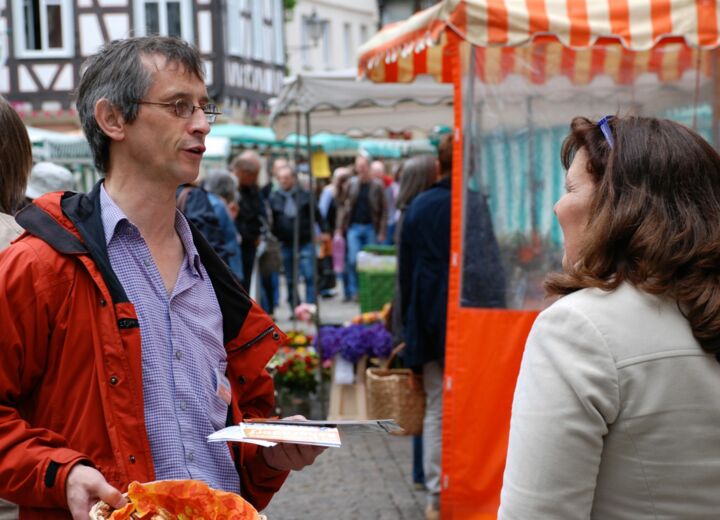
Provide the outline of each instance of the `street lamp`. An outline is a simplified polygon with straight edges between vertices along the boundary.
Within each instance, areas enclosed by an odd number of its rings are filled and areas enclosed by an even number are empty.
[[[314,7],[311,14],[306,20],[305,18],[305,22],[309,37],[312,42],[312,47],[317,47],[319,39],[322,37],[324,25],[324,21],[319,18]]]

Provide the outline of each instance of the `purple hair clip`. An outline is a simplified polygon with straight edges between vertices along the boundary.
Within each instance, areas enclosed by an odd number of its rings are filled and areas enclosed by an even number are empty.
[[[614,141],[611,129],[609,125],[609,121],[615,117],[612,115],[607,115],[600,120],[597,125],[600,129],[605,137],[611,149],[615,148],[614,147]]]

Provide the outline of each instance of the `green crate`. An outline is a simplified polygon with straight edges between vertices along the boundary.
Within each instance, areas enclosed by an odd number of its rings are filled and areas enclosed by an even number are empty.
[[[367,245],[362,248],[363,251],[385,256],[394,256],[396,253],[396,249],[394,245],[374,244],[372,245]]]
[[[391,302],[394,296],[396,280],[396,276],[394,271],[358,271],[359,293],[359,297],[360,309],[362,313],[372,311],[381,310],[384,305]]]

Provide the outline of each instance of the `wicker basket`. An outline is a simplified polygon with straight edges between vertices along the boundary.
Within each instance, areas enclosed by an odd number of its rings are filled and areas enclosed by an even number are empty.
[[[367,414],[369,419],[394,419],[403,430],[403,435],[421,435],[425,408],[425,395],[422,383],[422,376],[414,373],[411,369],[392,369],[388,368],[397,354],[405,346],[401,343],[393,352],[382,368],[368,368],[366,372],[366,380]]]

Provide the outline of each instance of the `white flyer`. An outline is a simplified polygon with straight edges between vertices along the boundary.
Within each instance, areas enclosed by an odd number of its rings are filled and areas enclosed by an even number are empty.
[[[338,353],[334,358],[333,365],[334,363],[334,383],[341,385],[350,385],[355,383],[355,372],[353,363],[343,358]]]

